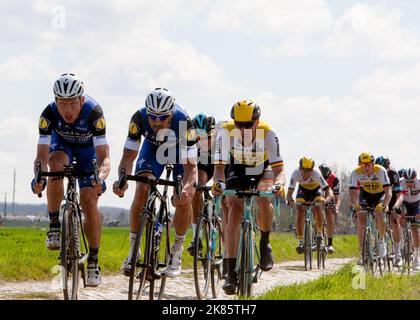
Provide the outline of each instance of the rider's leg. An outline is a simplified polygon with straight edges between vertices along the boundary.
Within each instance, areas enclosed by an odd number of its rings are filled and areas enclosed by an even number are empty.
[[[192,254],[193,253],[194,245],[194,236],[196,232],[196,230],[198,219],[199,216],[202,211],[203,207],[203,192],[201,191],[196,191],[193,197],[192,202],[192,212],[191,217],[192,215],[191,223],[193,230],[193,239],[190,244],[187,250]],[[206,185],[208,181],[208,177],[206,172],[202,170],[198,170],[198,180],[197,184],[201,186]]]
[[[334,208],[328,208],[326,211],[327,228],[328,246],[332,246],[333,244],[333,239],[335,227],[335,221],[334,223],[336,212]]]
[[[298,245],[297,249],[296,249],[299,254],[303,253],[303,237],[304,229],[305,211],[306,207],[300,204],[297,198],[296,203],[296,236],[298,241]]]
[[[256,202],[259,209],[257,217],[257,221],[261,232],[260,249],[261,258],[260,262],[260,266],[263,271],[269,271],[273,266],[274,262],[274,258],[272,254],[272,249],[270,243],[269,238],[273,223],[274,213],[274,208],[271,201],[271,198],[260,198],[256,197]],[[257,189],[261,191],[271,191],[273,184],[273,179],[261,179],[258,184]]]
[[[389,217],[391,223],[393,242],[394,240],[394,252],[396,261],[397,263],[401,256],[401,242],[403,235],[402,236],[401,219],[401,214],[398,214],[394,209]]]

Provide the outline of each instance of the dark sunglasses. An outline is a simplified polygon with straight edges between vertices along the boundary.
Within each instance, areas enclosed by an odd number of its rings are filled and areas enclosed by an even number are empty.
[[[312,172],[313,169],[305,168],[300,169],[304,172]]]
[[[251,129],[253,126],[255,122],[254,121],[246,122],[236,122],[235,120],[235,126],[240,129],[244,128],[245,129]]]
[[[170,116],[170,114],[163,115],[159,115],[149,114],[148,115],[152,121],[154,121],[158,120],[163,121],[167,120]]]
[[[415,180],[406,180],[404,181],[408,184],[412,184],[416,182]]]

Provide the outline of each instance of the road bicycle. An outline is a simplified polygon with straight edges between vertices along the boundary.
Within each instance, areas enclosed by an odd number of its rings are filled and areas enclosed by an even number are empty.
[[[37,183],[41,183],[42,177],[55,177],[59,179],[66,178],[68,182],[64,198],[64,202],[61,206],[59,216],[62,216],[61,227],[60,268],[61,284],[65,300],[77,300],[79,296],[80,282],[81,278],[83,282],[83,287],[86,287],[85,265],[88,255],[88,248],[82,222],[82,211],[79,201],[79,195],[77,191],[76,181],[78,178],[91,177],[98,183],[99,181],[99,171],[97,165],[96,160],[92,160],[94,171],[76,172],[77,160],[78,159],[74,158],[72,164],[64,166],[63,171],[53,172],[43,172],[41,169],[41,163],[37,162],[36,166],[35,179]],[[41,192],[38,196],[42,196]]]
[[[204,196],[204,203],[202,212],[200,213],[194,238],[193,261],[194,277],[196,293],[199,300],[203,300],[207,297],[210,286],[213,298],[217,298],[222,278],[222,263],[223,259],[222,250],[223,238],[221,226],[221,218],[220,203],[216,204],[212,196],[210,195],[211,187],[205,186],[196,186],[195,188],[198,192],[202,191]],[[216,202],[221,200],[217,198]]]
[[[134,181],[144,183],[149,185],[149,189],[144,213],[140,215],[140,221],[131,260],[131,268],[129,274],[128,300],[133,300],[133,298],[137,300],[142,299],[147,296],[149,300],[159,300],[163,298],[165,288],[166,278],[162,273],[169,264],[170,252],[170,219],[168,191],[168,187],[173,187],[179,195],[182,189],[181,176],[177,176],[176,181],[170,181],[169,178],[173,168],[169,164],[165,166],[166,172],[166,179],[156,179],[143,176],[137,176],[127,175],[124,169],[121,170],[118,186],[121,190],[127,181]],[[137,256],[141,246],[143,249],[143,259]],[[158,190],[158,186],[165,187],[162,193]],[[155,200],[160,202],[158,207]]]

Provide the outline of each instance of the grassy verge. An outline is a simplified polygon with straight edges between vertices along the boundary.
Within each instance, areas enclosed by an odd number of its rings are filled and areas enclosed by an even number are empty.
[[[46,230],[33,228],[0,228],[0,280],[38,280],[49,279],[53,277],[52,268],[59,263],[59,254],[57,250],[53,252],[46,250],[45,245]],[[129,232],[127,228],[103,228],[100,252],[100,263],[103,273],[106,274],[118,272],[122,262],[125,258],[129,249]],[[295,250],[296,245],[296,241],[293,235],[288,233],[277,233],[271,235],[271,242],[276,262],[291,260],[302,260],[302,256],[297,254]],[[334,239],[334,246],[338,252],[332,257],[352,257],[357,255],[357,241],[355,236],[349,236],[336,236]],[[190,230],[187,235],[184,247],[183,268],[192,268],[192,257],[187,253],[186,249],[192,238],[192,231]]]
[[[388,274],[383,277],[375,278],[368,276],[365,277],[365,282],[362,281],[363,277],[355,279],[356,273],[352,273],[354,264],[348,264],[342,269],[331,275],[324,276],[314,281],[308,283],[288,286],[281,286],[268,292],[257,299],[262,300],[420,300],[420,273],[413,276],[394,274]],[[353,289],[353,281],[356,285],[365,284],[364,289]]]

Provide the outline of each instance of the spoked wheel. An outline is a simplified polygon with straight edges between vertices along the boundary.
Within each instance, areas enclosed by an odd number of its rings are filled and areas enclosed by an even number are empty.
[[[403,249],[402,248],[403,268],[403,272],[407,272],[408,275],[412,274],[411,273],[412,261],[413,253],[412,240],[411,233],[407,233],[404,238]]]
[[[168,266],[170,255],[170,240],[169,225],[167,221],[163,221],[162,226],[162,231],[161,235],[157,235],[155,229],[155,234],[153,238],[154,243],[153,248],[153,255],[151,260],[151,264],[154,269],[152,275],[149,276],[150,287],[149,294],[149,300],[160,300],[163,298],[166,281],[166,277],[162,275],[162,271]]]
[[[140,257],[136,255],[138,254],[139,250],[147,241],[145,241],[146,238],[144,230],[146,225],[148,224],[149,220],[148,216],[145,213],[140,219],[140,227],[137,233],[136,239],[133,250],[133,255],[131,261],[131,268],[129,276],[128,300],[132,300],[137,298],[137,289],[139,285],[139,281],[141,277],[139,265]],[[146,255],[144,251],[140,253],[143,254],[143,260],[145,259]]]
[[[201,300],[207,299],[206,298],[209,288],[211,282],[210,278],[211,270],[211,260],[212,256],[211,247],[211,235],[210,224],[207,217],[201,215],[197,224],[196,234],[194,235],[195,239],[195,242],[193,258],[194,277],[196,292],[198,299]],[[200,249],[200,243],[203,246]]]
[[[310,225],[311,224],[307,222],[305,223],[304,240],[304,259],[305,271],[312,269],[312,253],[313,243],[312,229]]]
[[[364,265],[366,273],[371,273],[373,277],[375,272],[375,267],[374,256],[372,246],[372,239],[370,230],[366,230],[365,235],[365,237],[363,247],[363,253]]]
[[[213,262],[211,266],[211,280],[212,292],[213,298],[217,298],[219,292],[221,287],[222,278],[223,246],[223,237],[221,227],[219,220],[215,219],[214,226],[215,230],[212,230],[212,260]]]
[[[66,204],[63,208],[62,230],[61,247],[61,254],[60,258],[61,264],[61,273],[64,298],[66,300],[77,300],[79,294],[80,276],[81,270],[79,265],[80,249],[79,242],[80,244],[79,237],[80,229],[79,222],[74,207],[70,204]]]
[[[251,264],[251,258],[252,250],[251,252],[252,238],[252,231],[249,222],[245,221],[244,223],[241,244],[240,270],[239,275],[239,297],[250,297],[252,294],[252,290],[253,282],[252,275],[249,273],[254,270],[250,270]]]
[[[392,232],[391,234],[388,230],[385,235],[386,239],[386,246],[387,254],[384,260],[385,271],[390,272],[392,272],[394,267],[394,260],[395,256],[394,249],[394,242],[392,236]]]

